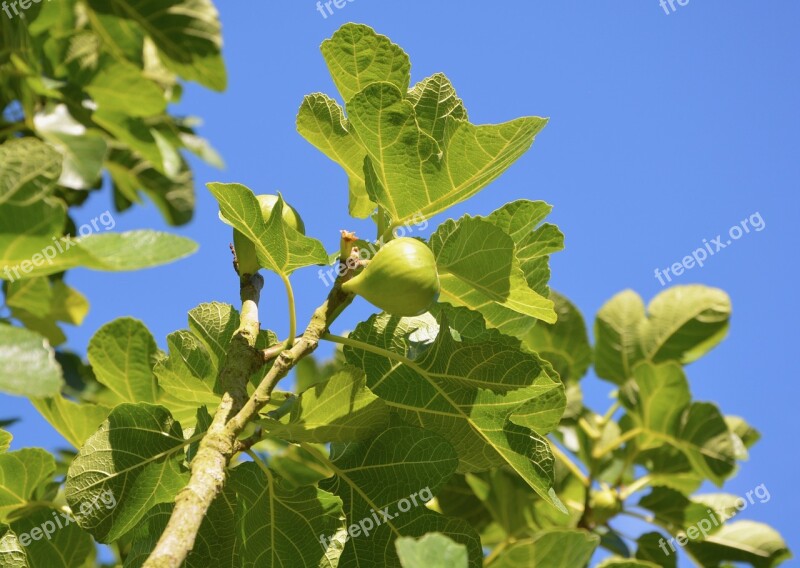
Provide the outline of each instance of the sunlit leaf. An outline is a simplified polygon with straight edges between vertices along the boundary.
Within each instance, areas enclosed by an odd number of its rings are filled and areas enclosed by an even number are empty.
[[[219,203],[222,218],[255,244],[259,262],[264,268],[285,276],[300,268],[311,265],[327,265],[328,256],[321,242],[301,234],[288,225],[282,218],[282,211],[285,204],[282,199],[277,202],[269,219],[265,221],[256,197],[250,189],[240,184],[210,183],[206,185]]]
[[[37,489],[42,483],[49,480],[55,472],[55,461],[52,455],[40,448],[25,448],[20,450],[0,454],[0,521],[6,521],[12,511],[27,505],[29,501],[33,500]]]
[[[599,537],[581,530],[555,530],[544,531],[531,538],[519,540],[506,549],[496,560],[487,565],[491,568],[574,568],[586,565],[599,543]]]
[[[438,432],[454,445],[460,457],[459,472],[479,471],[505,464],[515,469],[542,498],[559,507],[563,507],[553,489],[553,458],[547,441],[534,431],[509,422],[509,416],[530,401],[564,387],[557,378],[548,374],[546,367],[537,357],[523,352],[518,342],[484,327],[480,315],[463,308],[443,309],[438,322],[428,318],[395,318],[385,314],[374,316],[357,327],[351,337],[391,353],[387,355],[345,346],[347,362],[366,370],[367,386],[407,421]],[[417,344],[413,335],[435,337],[432,344]]]
[[[237,494],[236,532],[240,543],[240,566],[244,568],[255,568],[263,566],[319,566],[326,551],[320,537],[335,534],[341,525],[340,519],[342,503],[340,499],[321,489],[313,487],[294,488],[288,486],[268,470],[261,469],[254,463],[246,463],[235,468],[231,475],[231,485]]]
[[[9,141],[0,145],[0,163],[2,167],[0,171],[0,205],[7,203],[17,205],[29,205],[50,195],[61,173],[62,158],[54,149],[36,138],[28,137]]]
[[[556,320],[552,302],[529,287],[515,253],[515,242],[506,232],[489,222],[482,219],[466,216],[457,221],[448,221],[441,225],[430,239],[431,248],[436,258],[442,289],[442,300],[457,306],[464,306],[480,311],[490,326],[495,327],[511,335],[519,335],[531,328],[539,319],[553,324]]]
[[[7,393],[31,397],[43,397],[59,394],[63,381],[61,370],[47,341],[35,332],[22,328],[0,324],[0,390]]]
[[[285,419],[278,421],[268,418],[262,418],[261,422],[273,436],[279,436],[289,440],[321,443],[354,441],[362,439],[385,427],[388,421],[388,410],[383,401],[370,392],[365,385],[365,374],[358,369],[347,367],[332,376],[329,380],[301,394],[294,403],[290,413]]]
[[[418,540],[408,537],[400,537],[395,543],[401,564],[405,568],[468,568],[468,555],[466,546],[459,544],[439,533],[429,533]]]
[[[99,542],[110,542],[116,540],[136,526],[154,505],[173,501],[177,492],[187,484],[188,474],[182,469],[183,449],[187,444],[180,426],[164,408],[143,403],[127,404],[116,406],[98,431],[86,442],[69,468],[65,489],[66,498],[76,516],[78,524],[90,532]],[[114,505],[96,506],[99,503]]]
[[[455,452],[443,438],[431,432],[399,424],[388,427],[371,440],[333,445],[330,465],[336,474],[333,478],[322,482],[323,488],[341,497],[350,537],[338,565],[342,568],[379,565],[394,568],[401,567],[394,545],[397,538],[405,536],[418,537],[429,532],[440,532],[457,542],[467,546],[470,567],[481,566],[481,557],[477,536],[465,522],[444,517],[428,510],[424,504],[435,495],[439,488],[456,469],[458,462]],[[384,479],[393,479],[393,483],[386,483]]]

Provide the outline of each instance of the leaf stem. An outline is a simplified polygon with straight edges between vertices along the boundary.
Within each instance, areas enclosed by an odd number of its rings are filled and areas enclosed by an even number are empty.
[[[404,364],[423,375],[428,373],[412,360],[405,356],[370,344],[349,338],[326,333],[321,338],[321,339],[334,343],[359,349],[391,359]]]
[[[578,422],[581,427],[588,436],[594,440],[598,440],[602,437],[602,433],[595,429],[584,417],[580,417]]]
[[[607,424],[613,417],[616,412],[621,406],[620,400],[616,400],[608,410],[605,415],[601,418],[600,423],[603,425]]]
[[[269,470],[267,466],[260,457],[253,450],[248,448],[244,451],[263,472],[264,472],[268,479],[272,479],[272,474]]]
[[[293,346],[297,332],[297,322],[295,298],[293,288],[288,276],[282,275],[281,277],[286,289],[288,302],[289,320],[289,332],[286,344],[286,350]]]
[[[585,475],[575,463],[570,459],[568,455],[561,450],[553,441],[548,439],[552,453],[576,476],[585,487],[589,488],[590,484],[589,478]]]
[[[494,547],[484,561],[485,566],[489,566],[512,542],[507,538]]]
[[[620,491],[620,499],[625,500],[635,493],[645,488],[649,485],[652,480],[651,474],[646,474],[632,482],[632,483],[626,486],[625,489]]]
[[[600,459],[609,453],[615,450],[642,433],[642,428],[633,428],[622,435],[610,444],[599,449],[595,449],[592,453],[592,457],[596,459]]]
[[[377,239],[379,242],[382,238],[386,230],[386,214],[383,207],[379,207],[376,214],[377,234]]]
[[[621,511],[620,514],[634,518],[657,526],[661,526],[656,521],[655,517],[646,515],[627,509]]]
[[[392,239],[394,235],[394,231],[398,226],[395,224],[390,224],[381,234],[378,240],[379,243],[384,244],[388,242]]]

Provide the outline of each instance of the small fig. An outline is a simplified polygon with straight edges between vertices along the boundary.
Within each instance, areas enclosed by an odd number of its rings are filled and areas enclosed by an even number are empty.
[[[392,315],[407,317],[419,315],[425,312],[438,297],[440,290],[440,286],[435,257],[427,245],[420,241],[410,238],[399,238],[389,242],[380,249],[361,272],[352,279],[342,285],[342,289],[348,293],[358,294],[377,307]]]
[[[254,244],[242,234],[238,230],[234,229],[234,234],[233,238],[240,274],[256,274],[261,267],[258,261]],[[305,228],[302,220],[296,210],[284,202],[282,213],[283,220],[292,228],[302,234],[305,234]],[[278,200],[278,196],[266,194],[256,196],[259,203],[264,221],[268,220]]]
[[[605,488],[598,491],[593,491],[590,498],[590,505],[592,516],[592,520],[597,524],[603,524],[613,517],[620,513],[622,509],[622,504],[616,491],[610,488]]]

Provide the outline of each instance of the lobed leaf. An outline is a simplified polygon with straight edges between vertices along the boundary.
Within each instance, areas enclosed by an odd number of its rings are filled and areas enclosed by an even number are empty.
[[[696,473],[710,479],[719,485],[735,471],[736,453],[732,436],[723,416],[713,404],[708,403],[692,402],[687,381],[679,364],[674,362],[657,365],[642,362],[633,369],[635,392],[630,386],[621,400],[634,422],[642,431],[636,440],[640,449],[660,450],[665,443],[683,453]]]
[[[464,306],[481,312],[489,325],[511,335],[521,334],[529,329],[540,319],[554,324],[556,318],[552,302],[529,287],[515,253],[516,247],[514,241],[505,231],[483,219],[466,216],[457,221],[449,220],[440,226],[430,239],[430,246],[436,258],[441,283],[443,300],[455,306]]]
[[[517,200],[503,206],[489,215],[486,220],[499,227],[512,237],[515,244],[515,253],[529,286],[535,291],[546,297],[550,296],[548,285],[550,279],[549,256],[564,249],[564,236],[555,225],[543,222],[552,209],[550,205],[542,201]]]
[[[596,371],[600,377],[622,385],[630,377],[633,367],[640,360],[660,362],[673,360],[685,364],[695,361],[717,345],[726,336],[731,312],[730,300],[723,291],[699,285],[674,286],[658,295],[651,301],[646,313],[642,299],[633,291],[624,291],[613,298],[598,312],[595,327],[596,344],[595,351]]]
[[[388,410],[383,401],[370,392],[366,385],[366,377],[362,370],[346,367],[336,373],[326,382],[317,385],[301,394],[294,403],[288,416],[280,421],[267,417],[260,420],[272,436],[276,436],[293,441],[322,443],[356,441],[367,437],[385,427],[389,418]]]
[[[498,125],[475,126],[467,122],[453,119],[448,121],[445,147],[440,147],[436,140],[418,128],[414,106],[396,86],[388,83],[372,83],[357,94],[346,106],[353,133],[368,152],[364,167],[368,196],[389,214],[395,227],[401,225],[420,215],[429,218],[472,196],[498,177],[531,146],[534,138],[545,126],[547,120],[536,117],[524,118]]]
[[[410,89],[410,62],[402,49],[365,25],[347,24],[322,44],[322,52],[335,83],[344,100],[347,114],[329,96],[314,94],[305,99],[297,118],[298,131],[311,143],[344,168],[349,178],[351,215],[361,218],[368,217],[378,205],[389,216],[392,226],[399,227],[416,217],[428,218],[472,196],[499,176],[530,147],[536,134],[544,127],[546,120],[536,117],[525,118],[499,125],[476,126],[469,123],[464,106],[447,78],[441,74],[432,75]]]
[[[383,566],[397,568],[401,566],[394,544],[398,538],[405,536],[418,537],[430,532],[440,532],[468,548],[469,566],[474,567],[482,565],[478,537],[465,522],[444,517],[425,508],[425,501],[433,496],[457,467],[458,459],[452,447],[440,436],[432,432],[404,425],[397,421],[370,440],[332,445],[330,466],[335,473],[334,477],[321,483],[321,487],[341,497],[350,537],[345,537],[347,543],[338,564],[340,568],[359,566]],[[392,479],[393,483],[386,483],[385,479]]]
[[[210,0],[169,0],[164,3],[154,3],[147,0],[90,0],[89,5],[96,16],[92,21],[98,32],[120,52],[134,57],[142,52],[141,39],[144,32],[153,41],[164,64],[170,69],[188,80],[196,81],[214,90],[221,91],[226,88],[227,80],[225,68],[221,54],[222,39],[218,12]]]
[[[367,351],[348,346],[343,351],[348,362],[365,370],[367,374],[367,386],[408,422],[442,434],[456,449],[460,459],[459,472],[480,471],[505,464],[510,465],[545,500],[559,508],[563,507],[553,489],[553,458],[547,441],[538,433],[509,421],[510,415],[535,399],[564,388],[551,369],[537,357],[522,351],[518,342],[486,328],[479,314],[462,308],[456,309],[441,306],[437,322],[430,317],[401,319],[384,314],[375,316],[358,326],[350,337],[379,349]],[[433,336],[433,341],[426,344],[417,342]],[[551,399],[554,409],[560,401]]]
[[[281,565],[304,567],[316,567],[322,565],[326,550],[321,541],[321,536],[331,535],[339,531],[342,501],[324,490],[314,487],[295,488],[288,486],[266,469],[261,469],[254,463],[245,463],[235,468],[231,474],[230,485],[237,493],[236,533],[240,548],[238,565],[243,568]]]
[[[24,551],[30,566],[34,568],[41,566],[49,568],[94,568],[96,551],[92,537],[73,522],[68,523],[61,511],[50,507],[38,507],[28,512],[21,518],[11,523],[11,528],[20,538],[20,543],[26,546]],[[0,562],[2,559],[2,552],[0,552]],[[38,535],[38,539],[31,538]],[[38,529],[39,533],[34,532]]]
[[[600,541],[599,537],[595,535],[582,530],[551,530],[542,532],[531,538],[522,539],[514,543],[492,562],[488,564],[488,568],[574,568],[580,566],[586,566],[592,556]]]
[[[56,464],[52,455],[40,448],[25,448],[20,450],[0,454],[0,521],[4,522],[8,520],[10,513],[27,505],[31,501],[35,500],[35,492],[44,483],[49,481],[55,472]]]
[[[184,448],[189,442],[185,440],[180,426],[165,408],[144,403],[134,404],[124,403],[113,409],[108,418],[94,435],[88,439],[69,468],[65,488],[66,499],[76,516],[78,524],[89,532],[100,542],[112,542],[134,529],[154,505],[171,502],[188,481],[188,475],[181,466]]]
[[[213,410],[219,402],[220,397],[216,392],[218,375],[226,356],[227,346],[239,326],[239,314],[232,306],[215,302],[201,305],[189,311],[189,329],[174,332],[167,337],[169,356],[157,362],[154,368],[154,372],[158,379],[159,386],[177,401],[184,401],[195,407],[207,405]]]
[[[210,183],[206,185],[219,203],[221,219],[236,229],[255,244],[258,260],[264,268],[285,276],[300,268],[311,265],[327,265],[328,256],[321,243],[296,231],[283,220],[282,213],[285,204],[281,197],[277,202],[269,219],[265,221],[262,216],[261,209],[255,196],[250,189],[240,184]]]

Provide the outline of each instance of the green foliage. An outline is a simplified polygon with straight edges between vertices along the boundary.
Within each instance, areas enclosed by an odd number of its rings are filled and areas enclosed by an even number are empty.
[[[466,546],[458,544],[440,533],[429,533],[418,540],[408,537],[402,537],[396,540],[396,546],[401,565],[405,567],[426,566],[433,568],[466,568],[468,564],[468,556]]]
[[[190,169],[179,151],[184,148],[206,158],[215,156],[192,131],[193,120],[169,115],[166,106],[179,101],[182,89],[180,80],[196,81],[215,90],[225,89],[226,75],[220,52],[222,42],[217,12],[209,0],[170,0],[166,4],[139,0],[89,1],[68,0],[33,4],[23,18],[3,19],[0,41],[0,128],[0,162],[8,166],[0,177],[0,203],[29,204],[35,194],[42,198],[53,190],[69,204],[84,201],[89,191],[99,188],[103,171],[111,176],[116,205],[121,211],[140,201],[142,191],[157,204],[170,224],[183,224],[191,219],[194,200]]]
[[[40,335],[26,329],[0,324],[0,358],[5,364],[0,367],[0,387],[3,391],[24,396],[40,397],[59,392],[62,382],[61,370],[46,342]]]
[[[287,276],[296,270],[310,265],[326,263],[328,256],[321,242],[317,240],[303,235],[287,223],[283,216],[284,201],[279,199],[268,220],[264,220],[259,202],[251,190],[240,184],[232,184],[210,183],[208,188],[220,204],[220,218],[254,243],[258,259],[261,266],[282,276]]]
[[[0,388],[7,392],[32,397],[37,408],[76,446],[84,441],[120,400],[101,402],[79,396],[77,401],[61,397],[68,389],[52,348],[67,342],[63,324],[80,325],[88,312],[89,300],[65,283],[65,272],[74,268],[108,271],[132,271],[173,262],[195,252],[197,246],[186,238],[150,230],[111,233],[116,223],[111,211],[97,212],[95,218],[78,228],[70,209],[81,205],[108,180],[117,212],[140,202],[142,193],[155,202],[169,224],[180,225],[191,220],[194,206],[193,176],[182,151],[194,152],[211,162],[220,163],[207,143],[193,132],[196,119],[171,115],[167,106],[180,100],[183,80],[195,81],[217,90],[225,89],[225,69],[220,54],[222,39],[216,10],[209,0],[171,0],[167,3],[132,0],[98,1],[65,0],[56,2],[35,2],[17,19],[0,18],[0,277],[5,306],[13,326],[0,321]]]
[[[515,200],[487,216],[446,220],[415,246],[428,247],[441,277],[442,298],[419,317],[375,313],[345,336],[328,331],[354,298],[342,285],[357,273],[355,237],[344,232],[339,257],[345,268],[304,333],[296,334],[295,300],[290,277],[296,270],[329,262],[322,243],[287,223],[281,196],[266,220],[254,192],[239,183],[211,183],[208,188],[220,205],[220,218],[251,243],[259,265],[282,278],[288,294],[291,334],[282,340],[261,327],[257,306],[262,277],[241,275],[242,310],[214,301],[189,311],[188,328],[169,334],[165,354],[144,324],[128,317],[110,322],[91,338],[87,365],[79,356],[51,350],[42,335],[57,340],[55,322],[81,323],[87,304],[55,274],[68,268],[131,269],[175,259],[191,251],[183,240],[147,233],[85,237],[51,269],[4,287],[11,313],[31,329],[0,324],[0,390],[30,397],[42,415],[79,450],[59,460],[39,448],[7,451],[12,438],[0,429],[0,563],[4,566],[93,566],[95,542],[114,543],[120,566],[478,568],[580,568],[590,565],[601,547],[609,558],[595,565],[639,568],[676,567],[678,552],[665,553],[667,540],[688,538],[682,551],[699,565],[720,568],[741,562],[758,568],[778,566],[791,556],[781,536],[765,524],[735,520],[741,498],[726,493],[697,493],[706,480],[721,486],[734,475],[760,434],[748,423],[692,396],[685,366],[708,353],[727,333],[732,306],[724,291],[701,286],[672,287],[646,304],[631,290],[612,298],[596,315],[593,346],[582,314],[569,300],[549,289],[549,256],[563,248],[563,235],[545,220],[552,207],[540,201]],[[526,117],[498,125],[473,125],[449,81],[439,73],[410,88],[410,62],[403,50],[365,26],[346,24],[321,49],[345,106],[320,93],[305,98],[296,121],[301,134],[345,169],[349,179],[350,215],[375,220],[378,247],[392,241],[393,229],[414,218],[427,220],[485,188],[529,148],[546,120]],[[163,113],[164,92],[175,93],[174,73],[217,89],[224,85],[215,15],[208,2],[172,0],[160,11],[151,2],[81,2],[87,21],[70,23],[72,48],[84,56],[63,63],[101,107],[87,117],[100,137],[77,145],[61,132],[39,142],[31,136],[0,145],[0,154],[13,166],[0,177],[0,252],[9,260],[63,232],[68,216],[62,174],[71,155],[70,180],[90,179],[89,155],[111,136],[136,146],[103,159],[121,196],[137,185],[120,166],[132,151],[163,178],[180,172],[180,162],[169,158],[170,130],[140,113]],[[53,51],[63,46],[58,39],[35,39],[44,22],[66,22],[74,4],[65,0],[37,11],[30,27],[34,48]],[[613,385],[611,408],[596,412],[582,403],[582,383],[590,368]],[[76,520],[50,538],[28,542],[33,530],[59,511]],[[648,521],[651,527],[634,539],[616,529],[623,515]],[[121,84],[132,70],[148,70],[128,82],[142,88],[135,116]],[[324,365],[307,357],[321,339],[342,348]],[[161,549],[192,542],[167,565],[151,560]],[[61,87],[29,76],[27,85],[38,97]],[[295,393],[273,390],[290,369],[296,369]],[[20,145],[40,159],[27,163]],[[175,35],[153,33],[167,24]],[[34,213],[41,222],[27,229]]]

